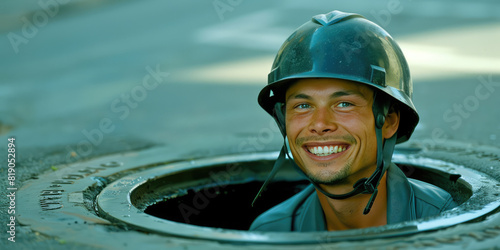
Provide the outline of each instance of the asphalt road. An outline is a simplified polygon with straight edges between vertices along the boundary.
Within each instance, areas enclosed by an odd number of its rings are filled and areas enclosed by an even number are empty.
[[[258,107],[256,100],[258,92],[266,83],[267,75],[279,46],[293,30],[316,14],[328,12],[335,9],[359,13],[382,26],[399,42],[408,59],[414,78],[414,102],[422,117],[412,140],[429,144],[449,140],[470,142],[472,147],[479,145],[500,146],[500,51],[497,44],[500,39],[500,4],[496,1],[417,1],[403,0],[346,2],[342,1],[247,1],[243,0],[187,1],[97,1],[91,0],[53,1],[13,1],[0,4],[0,111],[0,141],[4,142],[0,158],[7,159],[7,138],[16,137],[17,160],[16,175],[19,186],[27,179],[54,166],[113,153],[160,146],[185,149],[186,158],[246,151],[278,150],[282,139],[270,117]],[[29,245],[34,236],[20,236],[21,244]],[[237,147],[242,140],[254,141],[247,148]],[[38,245],[51,245],[51,240],[38,239]],[[2,202],[0,210],[3,222],[7,209]],[[6,166],[2,165],[0,173],[7,180]]]

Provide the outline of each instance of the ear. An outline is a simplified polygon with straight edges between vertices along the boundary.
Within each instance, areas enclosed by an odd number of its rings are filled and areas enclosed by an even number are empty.
[[[391,109],[389,113],[387,115],[385,119],[385,122],[382,129],[382,133],[385,140],[386,139],[390,138],[395,134],[399,127],[400,117],[400,113],[398,109]]]

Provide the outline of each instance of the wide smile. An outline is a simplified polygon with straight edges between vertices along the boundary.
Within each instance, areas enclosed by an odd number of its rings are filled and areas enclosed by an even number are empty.
[[[349,144],[329,143],[323,143],[319,144],[315,143],[308,143],[304,145],[303,144],[303,148],[310,157],[316,160],[329,160],[338,157],[344,153],[345,151],[349,149]]]
[[[336,146],[331,145],[329,146],[322,146],[306,147],[309,152],[317,156],[327,156],[333,154],[339,153],[344,151],[348,148],[347,147],[346,145],[334,145]]]

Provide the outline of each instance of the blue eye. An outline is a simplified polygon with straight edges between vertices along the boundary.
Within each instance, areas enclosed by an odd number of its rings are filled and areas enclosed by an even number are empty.
[[[311,107],[309,104],[302,103],[297,105],[294,107],[297,109],[307,109]]]
[[[350,104],[352,103],[347,102],[342,102],[338,104],[337,107],[344,108],[346,108],[354,105]]]

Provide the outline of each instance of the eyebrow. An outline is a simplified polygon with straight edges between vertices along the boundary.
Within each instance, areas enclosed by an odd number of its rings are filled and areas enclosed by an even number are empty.
[[[365,97],[361,92],[354,90],[347,90],[345,91],[339,91],[335,92],[330,95],[330,99],[333,99],[338,98],[344,96],[355,95],[365,98]],[[311,100],[312,98],[312,97],[308,95],[303,93],[299,93],[299,94],[292,96],[291,96],[286,100],[295,99],[302,99]]]
[[[347,91],[341,91],[335,92],[329,97],[332,99],[344,96],[355,95],[365,98],[363,94],[360,92],[356,90],[349,90]]]

